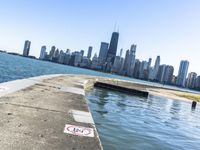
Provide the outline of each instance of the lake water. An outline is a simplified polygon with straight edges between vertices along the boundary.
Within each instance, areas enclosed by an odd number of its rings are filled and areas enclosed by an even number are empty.
[[[178,150],[183,149],[187,150],[200,149],[200,119],[199,104],[194,112],[191,109],[191,104],[187,102],[168,99],[160,97],[151,96],[147,99],[141,98],[107,90],[95,89],[88,92],[87,95],[88,102],[98,130],[100,135],[101,140],[105,150],[136,150],[134,149],[143,150]],[[162,86],[162,85],[115,75],[84,69],[37,60],[0,53],[0,82],[3,82],[30,77],[49,74],[82,74],[107,77],[128,80],[133,82],[153,85],[158,86]]]
[[[19,56],[10,55],[5,53],[0,53],[0,83],[13,80],[20,79],[37,76],[41,75],[54,74],[78,74],[89,75],[106,77],[119,79],[131,81],[137,83],[160,87],[166,87],[172,89],[177,89],[185,91],[189,91],[191,90],[185,89],[183,89],[172,86],[164,85],[156,83],[145,81],[117,75],[100,72],[95,71],[81,68],[64,65],[49,62],[27,58],[26,58]],[[199,93],[200,95],[200,92],[192,91],[191,92]]]
[[[19,56],[10,55],[5,53],[0,53],[0,83],[13,80],[20,79],[42,75],[53,74],[80,74],[98,76],[108,77],[113,78],[127,80],[139,83],[144,82],[146,81],[142,81],[126,77],[100,72],[95,71],[91,70],[74,67],[70,66],[53,63],[49,62],[26,58]],[[151,84],[153,85],[154,83],[152,83],[146,82],[146,84]],[[158,84],[155,83],[155,85],[160,85]]]
[[[143,98],[103,89],[103,90],[97,88],[87,92],[87,98],[89,106],[91,111],[104,148],[104,150],[200,150],[200,109],[199,104],[195,110],[191,110],[191,103],[183,101],[164,98],[163,97],[149,96],[149,98]]]

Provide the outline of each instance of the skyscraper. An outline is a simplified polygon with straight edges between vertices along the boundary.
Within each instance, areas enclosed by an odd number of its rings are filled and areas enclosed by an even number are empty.
[[[156,61],[154,67],[153,75],[153,79],[152,80],[156,79],[158,71],[160,64],[160,56],[157,56]]]
[[[140,79],[144,79],[144,73],[146,69],[147,71],[148,66],[148,62],[146,61],[142,61],[140,65],[139,72],[139,77]]]
[[[108,50],[108,48],[109,44],[104,42],[101,42],[100,50],[99,53],[99,57],[98,58],[100,62],[105,62],[107,56]]]
[[[70,54],[70,51],[72,50],[68,49],[66,50],[66,54]]]
[[[64,56],[64,62],[63,63],[67,65],[70,64],[71,56],[72,55],[68,52],[69,53],[65,53]]]
[[[200,90],[200,76],[197,76],[195,82],[195,87],[193,88]]]
[[[26,40],[24,45],[23,56],[28,56],[29,54],[31,43],[30,41]]]
[[[106,60],[107,62],[111,62],[113,65],[114,61],[116,55],[118,42],[119,34],[118,32],[113,32],[112,35],[108,51]]]
[[[69,65],[75,66],[79,66],[79,63],[81,63],[82,57],[82,56],[81,52],[76,51],[72,53],[71,58],[69,63],[71,64]]]
[[[164,79],[164,75],[166,67],[165,63],[164,65],[160,65],[158,71],[156,78],[156,82],[157,81],[161,83],[163,83]]]
[[[61,50],[59,56],[58,63],[59,63],[63,64],[64,62],[64,55],[65,55],[63,51],[64,50]]]
[[[160,64],[160,56],[157,56],[154,67],[152,69],[150,66],[149,71],[149,75],[148,79],[152,81],[156,79],[158,71]],[[149,67],[149,62],[148,65]]]
[[[187,87],[192,88],[196,87],[195,86],[195,82],[197,75],[195,72],[190,72],[188,75],[187,83]]]
[[[136,45],[132,44],[134,45],[131,45],[129,57],[129,61],[128,66],[127,75],[131,77],[133,76],[133,73],[135,65],[135,57],[136,49]]]
[[[80,51],[82,58],[84,55],[84,50],[82,50]]]
[[[58,48],[57,50],[56,48],[56,51],[54,53],[54,57],[57,58],[58,58],[60,53]]]
[[[39,60],[40,58],[41,60],[45,58],[46,48],[46,46],[42,46],[41,49]]]
[[[163,83],[170,84],[172,84],[172,80],[174,71],[174,67],[169,65],[167,65],[165,69]]]
[[[92,51],[93,47],[91,46],[89,46],[88,51],[87,58],[90,59],[91,59]]]
[[[149,58],[148,63],[148,70],[149,70],[151,66],[152,58]]]
[[[122,57],[123,51],[123,49],[120,49],[120,57]]]
[[[189,64],[190,63],[186,60],[182,60],[180,63],[179,70],[177,78],[176,85],[179,86],[185,87],[185,83],[188,70]]]
[[[119,56],[116,56],[115,59],[114,63],[111,69],[112,74],[113,73],[117,73],[120,74],[121,73],[121,69],[123,64],[123,58]]]
[[[139,59],[136,59],[134,70],[133,75],[134,78],[139,78],[139,75],[140,67],[142,64]]]
[[[51,59],[55,56],[54,55],[56,48],[55,46],[52,46],[50,51],[49,56],[50,60],[53,60]]]
[[[123,70],[122,74],[125,75],[127,75],[127,72],[130,60],[129,62],[129,52],[130,54],[129,48],[126,52],[125,58],[123,66]]]

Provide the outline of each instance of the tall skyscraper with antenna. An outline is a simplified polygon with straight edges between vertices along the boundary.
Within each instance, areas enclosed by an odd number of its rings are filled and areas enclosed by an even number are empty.
[[[106,59],[106,61],[113,64],[114,62],[117,51],[118,41],[119,37],[119,33],[117,32],[113,32],[112,35],[108,51]]]

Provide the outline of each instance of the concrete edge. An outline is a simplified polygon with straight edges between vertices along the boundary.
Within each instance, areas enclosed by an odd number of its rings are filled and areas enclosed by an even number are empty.
[[[45,75],[33,77],[28,78],[24,79],[19,79],[11,81],[0,83],[0,97],[7,96],[5,95],[10,94],[27,88],[39,83],[42,83],[43,80],[52,78],[56,77],[65,76],[72,76],[72,74],[53,74],[51,75]],[[92,79],[90,83],[90,79],[87,79],[83,84],[83,89],[85,93],[88,86],[92,87],[92,86],[94,82]],[[98,139],[100,148],[103,150],[103,147],[100,139],[99,134],[95,125],[95,123],[89,123],[93,126],[95,133],[96,131],[97,139]],[[84,99],[87,105],[89,113],[92,118],[92,120],[94,120],[91,112],[87,101],[84,93]],[[90,75],[89,77],[91,77]],[[98,78],[97,76],[96,78]]]
[[[24,79],[19,79],[11,81],[0,83],[0,97],[5,96],[5,95],[13,93],[18,91],[29,87],[41,82],[46,79],[57,77],[65,75],[66,74],[53,74],[51,75],[45,75],[33,77],[28,78]]]
[[[93,80],[88,80],[84,83],[84,87],[85,93],[87,93],[87,89],[92,88],[94,84],[95,81]],[[101,142],[98,131],[95,124],[95,120],[93,126],[95,131],[97,134],[97,138],[98,138],[101,149],[103,150],[102,142]],[[94,120],[92,114],[87,100],[86,99],[85,94],[84,97],[87,104],[89,112],[92,117],[93,121]]]

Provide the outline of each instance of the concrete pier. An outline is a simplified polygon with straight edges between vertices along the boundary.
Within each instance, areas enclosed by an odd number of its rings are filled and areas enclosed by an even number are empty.
[[[0,149],[5,150],[11,150],[15,149],[26,150],[103,150],[102,145],[91,114],[85,99],[85,88],[93,87],[96,82],[103,82],[113,86],[120,86],[136,89],[136,88],[143,89],[140,86],[132,83],[113,79],[79,75],[60,75],[53,75],[43,76],[7,82],[0,84]]]
[[[5,150],[21,149],[22,150],[101,150],[102,146],[91,115],[88,108],[84,95],[84,85],[88,79],[83,77],[66,75],[65,76],[58,75],[54,76],[46,76],[27,79],[8,82],[0,84],[0,135],[0,149]],[[79,126],[80,128],[76,129],[76,134],[73,128],[67,128],[73,133],[69,134],[64,132],[66,125]],[[88,134],[88,129],[92,129],[91,132],[93,131],[93,136]]]

